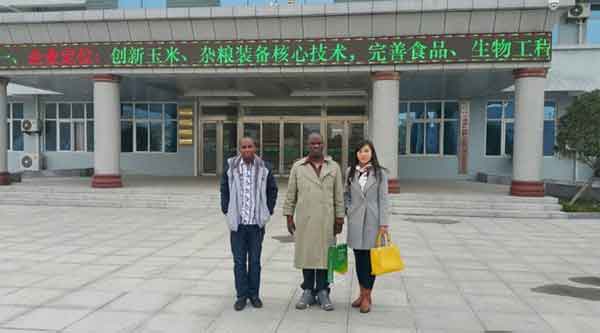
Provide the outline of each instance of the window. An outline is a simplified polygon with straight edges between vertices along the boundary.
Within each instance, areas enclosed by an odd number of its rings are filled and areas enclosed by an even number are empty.
[[[493,101],[487,103],[486,114],[486,156],[501,156],[512,155],[513,149],[514,114],[514,105],[512,101]]]
[[[94,152],[94,112],[92,103],[78,102],[73,103],[69,102],[61,103],[48,103],[44,105],[44,138],[46,151]]]
[[[127,9],[142,8],[166,8],[166,0],[119,0],[119,8]]]
[[[486,114],[486,156],[508,156],[513,154],[514,148],[514,103],[511,101],[492,101],[487,103]],[[553,156],[554,152],[556,125],[556,103],[552,101],[546,101],[544,105],[543,153],[544,156]]]
[[[558,38],[560,29],[559,26],[560,26],[559,23],[557,23],[553,26],[552,33],[552,44],[553,46],[558,45]]]
[[[600,5],[595,5],[597,6],[592,6],[592,11],[591,15],[587,20],[587,42],[590,44],[600,44]]]
[[[449,101],[433,101],[431,102],[418,102],[400,103],[399,118],[398,117],[399,131],[398,144],[399,154],[404,155],[456,155],[458,150],[459,118],[459,107],[457,102]]]
[[[556,123],[556,103],[551,101],[546,101],[544,105],[544,118],[543,141],[543,156],[553,156],[555,153],[555,149]]]
[[[24,105],[21,103],[9,103],[7,106],[7,139],[8,151],[24,151],[24,141],[23,134],[21,130],[21,124],[24,117]]]
[[[177,152],[177,104],[147,103],[123,103],[121,106],[121,152]]]

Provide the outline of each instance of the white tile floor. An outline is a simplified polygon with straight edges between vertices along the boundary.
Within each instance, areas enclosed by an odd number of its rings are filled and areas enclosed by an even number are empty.
[[[249,308],[242,312],[233,311],[234,292],[232,263],[225,224],[217,207],[210,211],[174,210],[27,207],[0,206],[0,333],[51,332],[80,333],[166,332],[170,333],[201,332],[329,332],[333,333],[478,332],[493,330],[520,332],[600,332],[600,285],[579,283],[569,278],[600,276],[600,221],[523,220],[464,218],[457,224],[414,223],[392,216],[393,238],[400,247],[408,266],[404,272],[378,278],[373,296],[375,304],[370,314],[364,315],[347,306],[358,291],[352,265],[347,276],[338,276],[331,295],[337,310],[327,313],[315,307],[305,311],[294,310],[301,274],[292,267],[293,245],[273,238],[287,234],[279,210],[271,222],[263,247],[262,295],[265,307],[260,310]],[[547,285],[559,285],[584,296],[578,297],[553,295],[532,290]]]

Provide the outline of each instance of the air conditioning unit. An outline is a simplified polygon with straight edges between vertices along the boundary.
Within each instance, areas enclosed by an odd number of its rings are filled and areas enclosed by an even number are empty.
[[[23,132],[28,133],[35,133],[40,132],[40,122],[36,119],[24,119],[21,124],[21,128]]]
[[[38,171],[41,169],[42,165],[41,158],[39,154],[29,153],[24,153],[20,155],[19,160],[19,164],[20,170],[25,171]]]
[[[577,3],[575,6],[571,7],[568,11],[568,18],[571,19],[584,19],[590,17],[591,13],[591,3]]]

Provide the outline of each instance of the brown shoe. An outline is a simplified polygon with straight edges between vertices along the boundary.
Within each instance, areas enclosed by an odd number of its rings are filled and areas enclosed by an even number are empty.
[[[368,313],[370,312],[371,304],[371,290],[369,289],[364,289],[364,294],[362,302],[360,304],[360,312],[363,313]]]
[[[354,301],[353,300],[352,304],[351,304],[353,308],[359,308],[362,302],[364,295],[364,289],[363,287],[359,285],[360,289],[360,293],[358,298]]]

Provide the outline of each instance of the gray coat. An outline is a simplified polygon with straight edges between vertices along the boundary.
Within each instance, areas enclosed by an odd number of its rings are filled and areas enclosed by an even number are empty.
[[[241,182],[238,169],[242,159],[239,155],[228,159],[227,164],[227,170],[223,177],[226,181],[221,183],[222,187],[221,193],[223,194],[226,186],[228,200],[226,212],[228,225],[231,231],[237,231],[238,229],[240,218],[238,198],[238,193],[241,189]],[[254,165],[255,181],[255,198],[256,202],[255,209],[255,217],[259,227],[263,228],[269,220],[271,215],[268,205],[267,190],[267,185],[269,174],[269,170],[261,159],[256,156]]]
[[[363,192],[358,181],[358,175],[357,173],[349,186],[346,182],[346,187],[344,195],[347,219],[347,243],[350,248],[357,249],[370,249],[375,247],[376,236],[381,225],[387,225],[388,221],[388,176],[384,170],[378,178],[372,173],[369,174],[365,187],[365,191]]]

